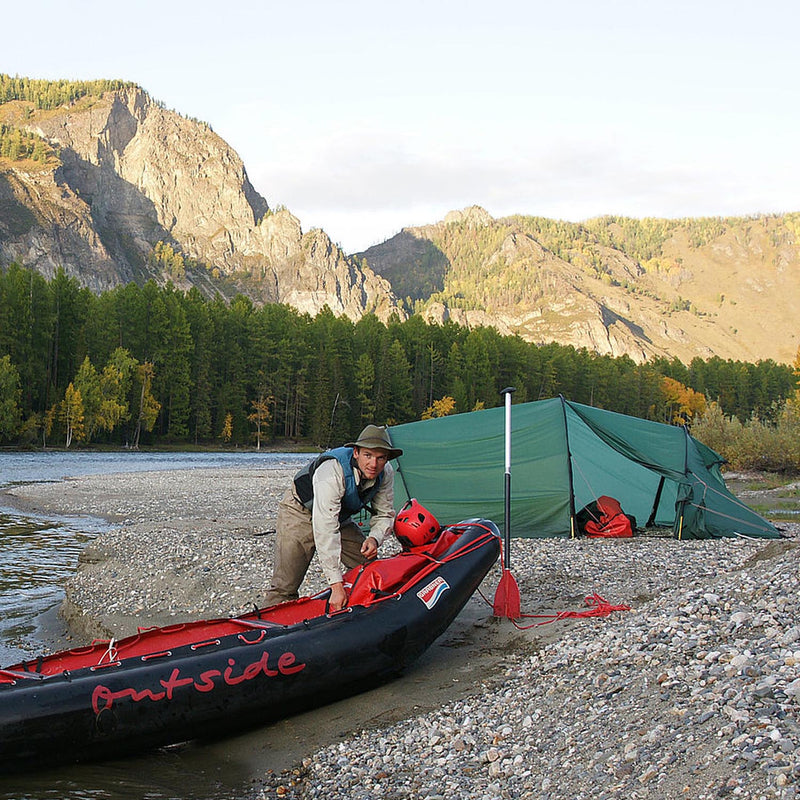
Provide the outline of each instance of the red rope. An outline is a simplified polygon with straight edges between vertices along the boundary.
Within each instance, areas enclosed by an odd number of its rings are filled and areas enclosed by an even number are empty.
[[[560,620],[574,618],[605,617],[616,611],[627,611],[632,609],[627,604],[612,605],[595,591],[584,598],[585,605],[589,607],[582,611],[563,611],[550,614],[529,614],[521,613],[519,618],[532,619],[541,619],[542,621],[533,623],[529,625],[520,625],[515,620],[511,620],[516,628],[523,630]],[[479,594],[488,605],[492,605],[479,589]],[[501,560],[502,556],[502,540],[501,542]]]
[[[521,618],[538,618],[543,620],[527,626],[516,626],[522,629],[533,627],[564,619],[575,618],[605,617],[616,611],[624,611],[631,610],[630,606],[624,604],[612,605],[595,591],[592,595],[586,596],[584,602],[588,608],[582,611],[562,611],[551,614],[521,614]]]
[[[520,625],[514,619],[510,620],[518,630],[525,630],[559,620],[575,618],[605,617],[616,611],[627,611],[632,609],[627,604],[612,605],[596,592],[584,598],[588,609],[581,611],[571,611],[567,610],[549,614],[531,614],[521,613],[519,618],[532,619],[541,619],[542,621],[526,625]],[[479,594],[487,605],[492,606],[492,604],[479,588]]]

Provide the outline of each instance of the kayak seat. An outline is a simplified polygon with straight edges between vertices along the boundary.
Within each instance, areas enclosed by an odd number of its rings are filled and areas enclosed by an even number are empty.
[[[435,540],[431,543],[413,548],[410,551],[424,553],[433,558],[438,558],[445,554],[460,539],[462,531],[460,528],[449,527],[443,529]]]
[[[378,559],[348,571],[345,576],[345,583],[353,583],[349,595],[348,605],[368,605],[380,599],[393,594],[404,586],[422,569],[431,563],[430,558],[412,553],[404,553],[392,558]]]
[[[413,547],[393,558],[377,559],[363,566],[351,569],[344,576],[345,584],[352,584],[349,594],[349,605],[367,605],[402,589],[421,570],[442,556],[458,542],[462,531],[458,528],[444,528],[433,542]]]

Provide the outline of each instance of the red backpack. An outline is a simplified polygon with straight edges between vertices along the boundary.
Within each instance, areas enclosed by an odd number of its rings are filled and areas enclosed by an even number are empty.
[[[596,501],[587,505],[577,516],[579,528],[589,538],[628,538],[633,536],[633,531],[636,527],[635,518],[625,514],[618,500],[608,496],[599,496]]]

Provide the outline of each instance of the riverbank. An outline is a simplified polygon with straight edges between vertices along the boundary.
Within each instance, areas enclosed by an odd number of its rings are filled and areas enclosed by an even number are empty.
[[[492,617],[490,608],[476,595],[453,626],[404,678],[378,690],[237,739],[232,748],[253,776],[253,796],[266,797],[530,797],[572,800],[579,797],[794,797],[799,773],[800,620],[798,525],[786,524],[787,540],[776,542],[737,540],[678,542],[665,537],[638,536],[631,540],[514,540],[511,566],[521,589],[523,610],[539,614],[582,609],[584,597],[596,592],[612,603],[632,606],[607,618],[563,620],[522,631]],[[66,589],[65,612],[75,640],[132,633],[137,626],[232,614],[254,605],[269,582],[276,506],[293,469],[194,470],[83,477],[58,483],[13,487],[5,492],[7,502],[43,513],[100,515],[119,524],[88,547]],[[481,587],[490,599],[499,580],[498,566]],[[322,587],[321,576],[313,565],[304,592]]]
[[[271,569],[272,536],[279,499],[294,469],[233,469],[198,469],[82,476],[54,483],[21,486],[8,490],[7,497],[20,508],[53,514],[89,514],[119,525],[83,550],[76,575],[66,584],[66,597],[62,613],[76,637],[86,639],[135,634],[138,626],[168,624],[191,618],[231,615],[258,602],[259,594],[268,586]]]

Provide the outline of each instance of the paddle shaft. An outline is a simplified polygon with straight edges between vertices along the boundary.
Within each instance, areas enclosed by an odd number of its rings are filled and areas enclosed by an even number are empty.
[[[511,491],[511,401],[515,387],[506,387],[501,393],[505,398],[505,463],[504,486],[504,534],[503,565],[506,570],[510,569],[510,549]]]

